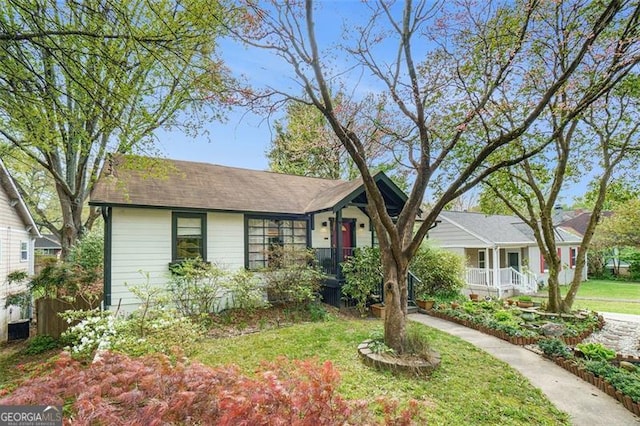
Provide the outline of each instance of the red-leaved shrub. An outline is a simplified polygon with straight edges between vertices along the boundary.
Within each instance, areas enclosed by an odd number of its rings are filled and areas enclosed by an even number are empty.
[[[379,399],[376,403],[385,418],[375,418],[368,402],[344,400],[338,393],[339,374],[329,361],[319,365],[316,361],[289,361],[284,358],[265,364],[255,377],[242,376],[237,367],[221,367],[213,369],[198,363],[179,362],[172,364],[168,358],[162,355],[132,358],[116,353],[106,353],[95,363],[85,366],[63,353],[51,374],[29,380],[7,397],[0,399],[0,405],[36,404],[41,405],[61,405],[72,402],[65,414],[65,424],[157,425],[170,423],[232,425],[312,425],[381,424],[408,425],[418,421],[419,403],[412,401],[407,409],[401,410],[396,402]]]

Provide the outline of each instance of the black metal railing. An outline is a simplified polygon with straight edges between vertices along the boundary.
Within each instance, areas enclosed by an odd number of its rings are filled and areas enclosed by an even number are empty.
[[[324,274],[334,276],[338,275],[338,266],[349,257],[353,256],[355,248],[351,247],[346,247],[341,249],[342,255],[338,257],[337,248],[315,248],[316,258],[321,269]]]
[[[409,270],[407,274],[408,296],[408,305],[411,306],[415,305],[415,288],[416,284],[421,282],[419,278],[418,278]],[[381,281],[376,295],[379,300],[384,303],[384,299],[383,282]]]

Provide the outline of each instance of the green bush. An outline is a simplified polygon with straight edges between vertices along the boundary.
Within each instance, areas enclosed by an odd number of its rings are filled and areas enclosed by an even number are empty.
[[[357,309],[363,317],[367,314],[367,304],[371,295],[377,291],[383,277],[383,273],[382,268],[379,249],[372,247],[356,248],[354,255],[350,257],[342,264],[342,268],[345,278],[345,283],[342,289],[342,293],[346,296],[355,300]]]
[[[43,353],[61,347],[61,342],[51,336],[47,335],[38,335],[28,340],[27,346],[23,351],[24,354],[31,355],[35,355]]]
[[[415,290],[416,297],[421,298],[425,298],[431,296],[443,296],[445,297],[457,295],[465,285],[464,277],[465,269],[465,262],[463,257],[447,250],[431,247],[426,247],[422,246],[418,251],[411,262],[410,269],[421,282],[417,286]]]
[[[567,358],[571,355],[571,351],[563,341],[559,339],[555,338],[548,338],[544,339],[540,339],[538,342],[538,345],[543,352],[547,355],[551,357],[563,357]]]
[[[269,301],[280,303],[292,303],[299,307],[317,300],[321,283],[324,276],[318,267],[313,251],[284,247],[273,250],[271,254],[278,261],[271,262],[270,267],[263,274]]]
[[[602,360],[592,360],[584,362],[585,369],[606,380],[619,391],[630,397],[635,402],[640,402],[640,375],[634,372],[630,372],[610,364],[609,362]]]
[[[103,238],[99,232],[92,232],[80,238],[71,249],[68,259],[64,262],[47,261],[38,276],[34,277],[29,284],[35,298],[46,297],[62,299],[72,303],[76,300],[84,300],[92,306],[96,306],[102,296],[103,260]]]
[[[599,343],[591,343],[580,343],[575,347],[584,355],[586,359],[590,360],[599,361],[608,361],[616,357],[616,353],[614,350],[606,348],[603,344]]]
[[[86,270],[92,270],[101,269],[103,265],[104,245],[104,241],[102,233],[96,230],[82,236],[71,248],[67,261],[70,263],[77,265]]]
[[[204,262],[200,259],[190,259],[171,266],[171,275],[167,287],[168,294],[171,302],[182,315],[193,316],[217,312],[221,309],[222,298],[227,292],[226,286],[228,277],[225,271],[212,264]]]
[[[110,311],[91,310],[87,311],[68,311],[61,315],[68,322],[81,321],[62,334],[62,338],[72,355],[77,358],[90,358],[97,349],[107,349],[124,353],[134,356],[140,356],[153,353],[162,353],[168,355],[190,355],[194,353],[203,334],[201,326],[175,310],[167,309],[168,298],[163,290],[150,286],[148,279],[145,285],[131,288],[132,293],[136,295],[141,301],[140,309],[128,317],[116,316]]]
[[[232,299],[232,307],[236,309],[242,309],[248,311],[254,311],[255,309],[268,306],[268,302],[264,301],[264,292],[261,283],[257,276],[253,273],[242,268],[230,276],[226,283],[226,287],[230,294]]]

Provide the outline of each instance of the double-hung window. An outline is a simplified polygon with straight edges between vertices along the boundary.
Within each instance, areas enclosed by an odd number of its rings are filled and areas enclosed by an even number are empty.
[[[575,268],[576,264],[576,260],[578,249],[579,248],[574,247],[570,247],[569,250],[569,265],[571,269]]]
[[[307,224],[307,220],[286,219],[262,217],[249,217],[246,222],[247,230],[246,234],[248,239],[247,244],[247,251],[246,266],[248,270],[253,270],[276,266],[274,264],[278,259],[279,250],[286,248],[299,249],[303,250],[307,248],[308,239]]]
[[[23,240],[20,244],[20,261],[23,262],[27,262],[29,259],[29,246],[28,242],[24,241]]]
[[[200,258],[206,261],[206,213],[177,212],[173,212],[172,217],[172,261],[177,262],[188,259]]]
[[[478,250],[478,268],[483,269],[487,268],[486,267],[486,253],[484,250],[480,250],[479,252]]]

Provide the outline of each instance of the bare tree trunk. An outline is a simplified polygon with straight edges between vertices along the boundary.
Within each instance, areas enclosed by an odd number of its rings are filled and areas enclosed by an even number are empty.
[[[384,286],[383,286],[385,306],[385,319],[384,323],[385,339],[385,344],[399,353],[403,353],[405,348],[406,328],[407,298],[407,268],[405,261],[404,265],[399,265],[389,253],[382,253],[382,258],[384,273]]]
[[[549,294],[548,305],[547,310],[551,312],[562,312],[563,302],[559,287],[559,279],[558,279],[560,271],[559,265],[559,261],[557,261],[558,265],[551,265],[549,268],[548,287],[549,285],[548,296]],[[556,259],[554,259],[553,263],[556,264]],[[551,256],[556,257],[556,255],[554,254]]]
[[[56,187],[60,203],[63,222],[60,232],[60,242],[62,250],[61,256],[64,260],[68,257],[71,248],[77,239],[81,237],[83,232],[82,211],[83,204],[82,201],[75,200],[58,185]]]

